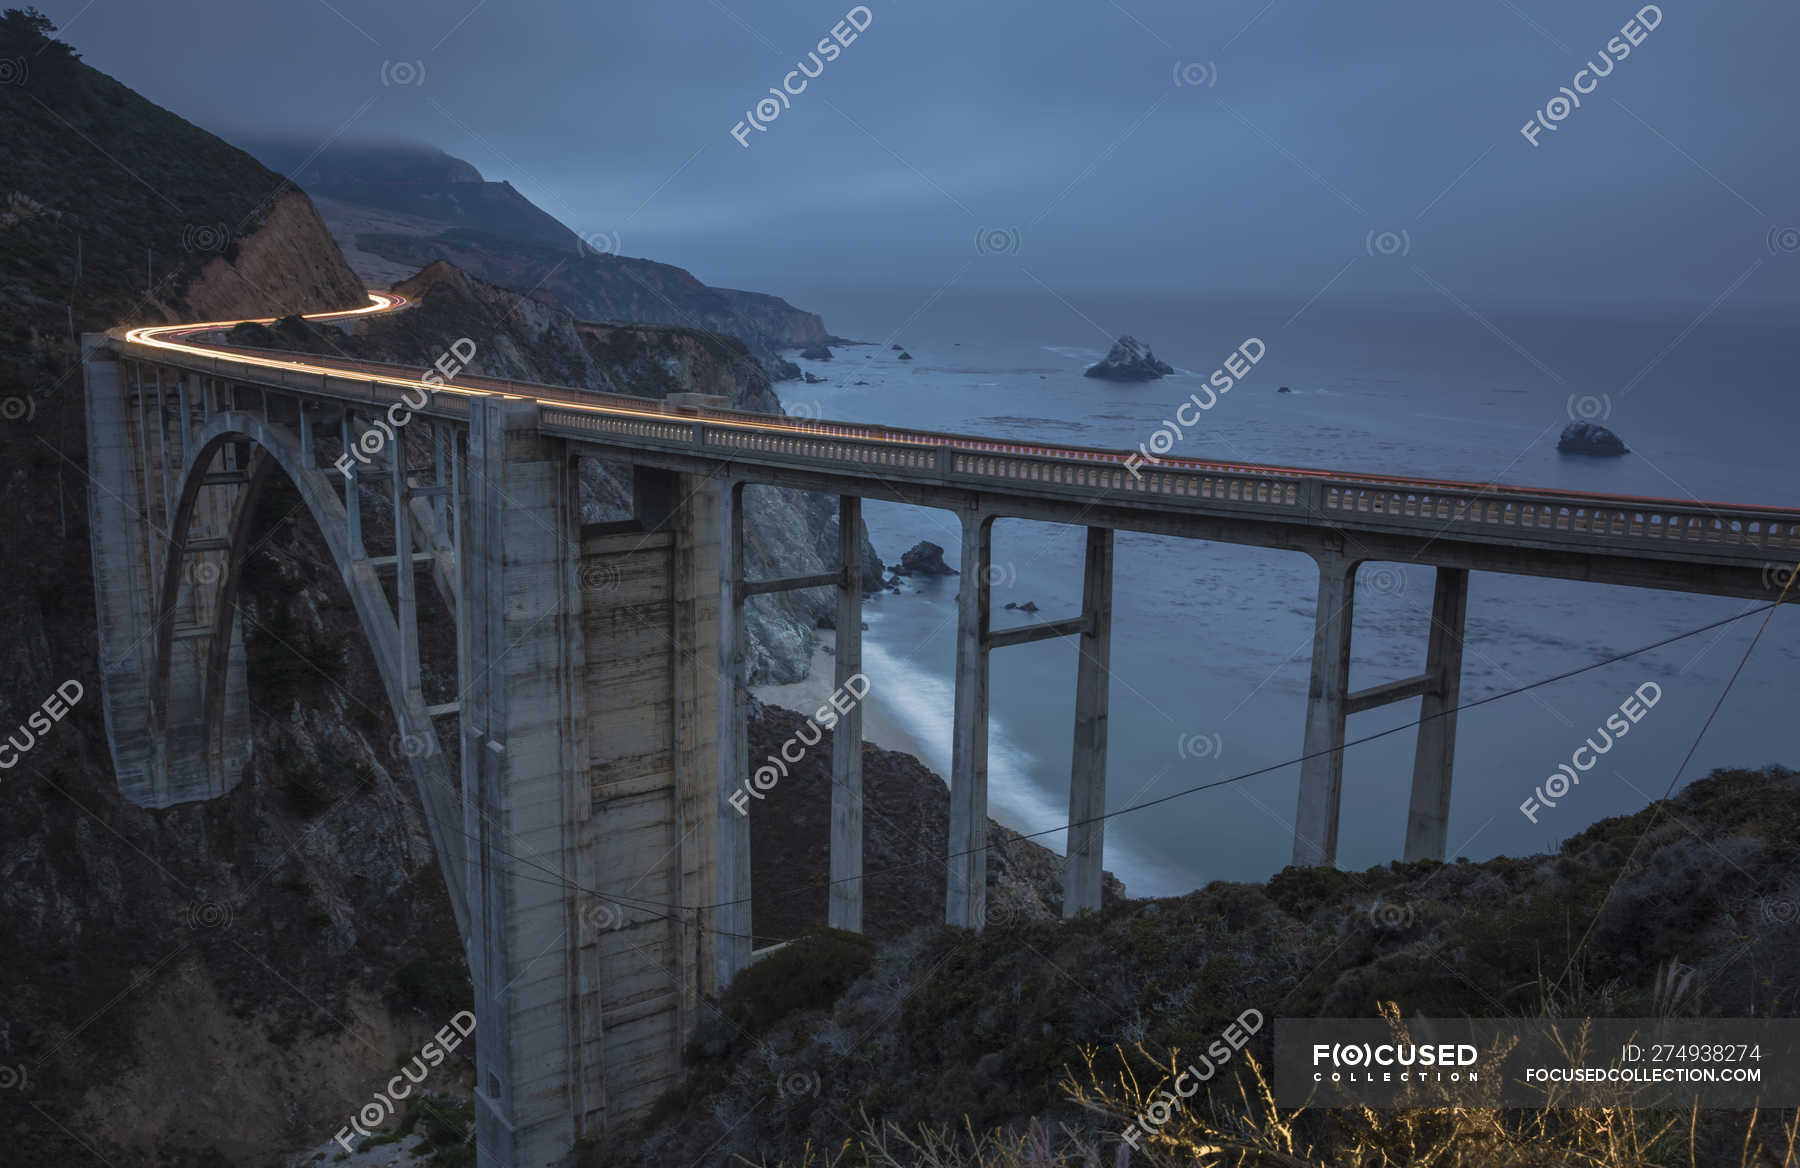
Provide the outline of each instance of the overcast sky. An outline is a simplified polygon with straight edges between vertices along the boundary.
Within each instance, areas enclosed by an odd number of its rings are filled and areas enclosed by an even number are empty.
[[[1800,10],[1777,0],[1662,4],[1660,22],[1559,122],[1529,143],[1520,129],[1605,48],[1641,6],[1631,0],[1418,0],[1369,6],[1306,0],[979,0],[973,3],[869,2],[864,30],[762,130],[731,131],[851,9],[837,0],[631,0],[610,4],[537,0],[284,0],[37,0],[90,62],[179,114],[230,139],[288,130],[324,142],[336,135],[427,140],[512,184],[578,232],[617,233],[623,252],[681,264],[711,283],[757,288],[853,280],[888,284],[1179,288],[1207,292],[1455,295],[1479,304],[1544,298],[1749,304],[1797,298],[1800,280],[1800,158],[1793,141]]]

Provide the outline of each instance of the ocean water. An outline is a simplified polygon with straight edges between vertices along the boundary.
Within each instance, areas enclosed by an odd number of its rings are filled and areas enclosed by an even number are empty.
[[[1800,333],[1779,317],[1721,308],[1632,312],[1521,310],[1475,317],[1447,303],[1258,302],[1142,296],[787,288],[791,301],[823,310],[832,332],[880,344],[839,348],[832,362],[800,362],[827,383],[779,387],[790,413],[1126,449],[1144,441],[1246,337],[1262,339],[1268,354],[1176,447],[1184,455],[1693,499],[1800,505],[1792,468]],[[1108,820],[1107,863],[1137,896],[1178,894],[1215,879],[1262,880],[1289,862],[1298,780],[1300,752],[1317,578],[1309,556],[1121,532],[1117,542],[1107,805],[1111,811],[1268,766],[1271,772]],[[1664,794],[1763,618],[1759,616],[1460,714],[1449,851],[1474,859],[1543,851],[1605,816],[1631,812]],[[1481,573],[1472,578],[1463,681],[1464,702],[1512,689],[1749,609],[1752,602]],[[1068,806],[1075,658],[1072,643],[1046,642],[995,652],[990,737],[990,813],[1061,851]],[[929,580],[869,603],[865,671],[941,775],[949,772],[956,582]],[[1800,722],[1793,713],[1800,614],[1778,611],[1681,777],[1683,784],[1719,766],[1800,765]],[[1362,569],[1354,615],[1352,688],[1410,676],[1422,666],[1434,574],[1427,565],[1370,563]],[[1339,865],[1359,869],[1398,858],[1403,842],[1414,736],[1405,729],[1346,751]],[[999,606],[1034,601],[1043,620],[1078,612],[1083,544],[1080,528],[1004,519],[995,525],[995,627],[1025,620]],[[1519,805],[1646,680],[1660,686],[1663,697],[1568,795],[1528,820]],[[888,562],[923,538],[958,556],[958,522],[949,512],[872,502],[865,508],[873,539]],[[1119,386],[1082,377],[1116,332],[1137,335],[1180,371],[1155,383]],[[1634,452],[1610,461],[1558,455],[1554,441],[1572,412],[1606,421]],[[1417,699],[1350,718],[1351,740],[1416,719]]]

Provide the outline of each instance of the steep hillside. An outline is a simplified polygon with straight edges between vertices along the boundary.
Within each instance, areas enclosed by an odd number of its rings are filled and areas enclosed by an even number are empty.
[[[1232,1137],[1281,1154],[1195,1159],[1200,1146],[1144,1143],[1143,1155],[1125,1156],[1117,1139],[1134,1111],[1114,1106],[1090,1110],[1097,1084],[1117,1104],[1128,1072],[1145,1102],[1169,1082],[1172,1051],[1190,1060],[1249,1007],[1268,1018],[1375,1017],[1391,1002],[1403,1017],[1795,1017],[1800,1011],[1800,773],[1717,771],[1664,804],[1591,826],[1548,856],[1384,865],[1364,872],[1287,868],[1266,884],[1215,884],[1179,898],[1122,901],[1064,923],[1024,917],[991,921],[984,934],[930,927],[875,948],[824,938],[748,971],[693,1050],[689,1087],[666,1101],[659,1117],[591,1159],[592,1165],[745,1163],[785,1168],[841,1164],[1072,1168],[1100,1163],[1171,1168],[1196,1164],[1447,1168],[1784,1164],[1752,1154],[1742,1113],[1701,1111],[1691,1146],[1685,1117],[1640,1115],[1641,1148],[1617,1141],[1632,1119],[1550,1111],[1516,1120],[1475,1115],[1459,1130],[1439,1117],[1316,1111],[1257,1126],[1225,1118],[1261,1111],[1254,1086],[1239,1095],[1244,1060],[1233,1060],[1181,1113],[1227,1127]],[[969,1136],[1003,1128],[1022,1135],[1034,1117],[1051,1134],[1038,1152],[976,1155]],[[949,1130],[949,1155],[911,1155],[887,1123],[916,1140],[920,1125]],[[1792,1113],[1765,1114],[1757,1138],[1780,1148]],[[1268,1069],[1272,1028],[1264,1026],[1247,1048]],[[866,1155],[862,1139],[871,1123],[895,1156]]]
[[[312,146],[276,140],[251,140],[246,146],[318,198],[327,221],[351,262],[370,280],[381,283],[440,259],[489,282],[523,292],[546,292],[580,319],[675,324],[721,332],[741,339],[774,379],[799,377],[799,371],[780,352],[830,340],[821,319],[771,295],[709,287],[680,267],[616,254],[626,242],[611,234],[581,237],[526,199],[508,183],[486,182],[474,167],[429,146],[405,143],[338,142],[314,156]]]

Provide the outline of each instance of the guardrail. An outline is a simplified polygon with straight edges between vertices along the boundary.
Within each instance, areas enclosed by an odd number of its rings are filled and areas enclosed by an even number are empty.
[[[1182,459],[1163,459],[1128,470],[1128,452],[1013,443],[946,433],[671,406],[653,400],[472,377],[505,388],[492,390],[538,400],[543,428],[571,439],[666,450],[733,460],[1035,494],[1105,498],[1110,502],[1265,515],[1278,521],[1394,531],[1424,530],[1450,538],[1517,536],[1597,551],[1646,549],[1715,559],[1800,558],[1800,510],[1654,500]],[[222,378],[385,408],[404,399],[411,389],[357,376],[276,368],[219,357],[204,358],[119,343],[133,359],[187,368]],[[434,394],[418,414],[466,419],[469,395],[483,391],[466,387]],[[395,366],[394,377],[416,377],[417,371]]]

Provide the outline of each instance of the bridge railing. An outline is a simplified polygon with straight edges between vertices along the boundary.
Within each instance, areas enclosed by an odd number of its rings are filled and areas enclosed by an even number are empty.
[[[538,399],[544,428],[580,440],[936,484],[960,482],[990,490],[1088,498],[1177,509],[1248,513],[1300,524],[1428,532],[1448,538],[1510,536],[1592,550],[1678,550],[1682,556],[1739,560],[1800,558],[1800,510],[1544,492],[1531,489],[1166,458],[1148,462],[1120,451],[1027,444],[928,431],[674,406],[646,399],[476,378],[505,392]],[[387,408],[415,389],[345,374],[321,373],[123,345],[132,355],[254,384],[264,384]],[[436,393],[418,413],[455,418],[468,416],[468,396],[453,391]],[[416,376],[416,371],[394,365],[395,377]]]

